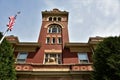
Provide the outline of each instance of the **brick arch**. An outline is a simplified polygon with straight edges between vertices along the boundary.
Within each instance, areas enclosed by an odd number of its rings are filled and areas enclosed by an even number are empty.
[[[49,26],[48,24],[47,31],[48,33],[50,29],[50,32],[52,27],[53,29],[53,25],[55,25],[57,27],[57,31],[61,31],[60,32],[61,33],[62,32],[62,28],[59,24],[50,24]],[[58,32],[58,33],[59,33],[59,32]]]
[[[51,25],[55,25],[53,24],[58,25],[62,28],[64,28],[64,26],[59,23],[49,23],[45,25],[44,28],[47,28]]]

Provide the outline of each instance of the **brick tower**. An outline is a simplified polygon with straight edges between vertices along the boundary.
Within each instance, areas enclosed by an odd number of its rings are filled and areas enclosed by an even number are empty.
[[[52,11],[43,11],[42,14],[42,24],[39,37],[38,39],[38,43],[40,43],[42,45],[35,58],[37,60],[40,60],[40,63],[47,64],[61,64],[62,62],[62,53],[63,47],[66,42],[69,42],[68,31],[68,12],[64,11],[61,11],[57,9],[53,9]],[[37,62],[39,61],[35,61]]]

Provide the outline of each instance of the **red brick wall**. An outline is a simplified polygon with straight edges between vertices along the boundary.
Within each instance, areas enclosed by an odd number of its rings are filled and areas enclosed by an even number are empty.
[[[34,76],[35,77],[28,76],[30,77],[26,76],[28,77],[20,77],[16,80],[74,80],[70,77],[51,77],[53,76],[50,77],[46,77],[48,76],[44,77]]]
[[[71,53],[69,49],[64,49],[63,52],[63,64],[74,64],[78,63],[78,60],[77,53]]]
[[[88,52],[88,54],[89,62],[92,63],[93,62],[92,59],[92,52]]]

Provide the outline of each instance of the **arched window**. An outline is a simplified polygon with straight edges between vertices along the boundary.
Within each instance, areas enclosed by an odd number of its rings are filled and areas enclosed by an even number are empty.
[[[55,17],[54,16],[53,21],[56,21],[58,19]]]
[[[48,33],[61,33],[61,27],[59,25],[53,24],[51,25],[50,25],[48,29]]]
[[[61,17],[58,17],[58,21],[61,21]]]
[[[48,16],[48,21],[61,21],[61,17],[54,16],[50,16],[49,18]]]
[[[52,21],[52,17],[49,17],[49,21]]]

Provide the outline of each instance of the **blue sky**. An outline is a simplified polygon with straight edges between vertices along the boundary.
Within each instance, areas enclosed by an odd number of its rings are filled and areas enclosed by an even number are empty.
[[[15,14],[16,12],[21,11],[21,13],[17,18],[16,22],[12,31],[7,33],[7,35],[11,35],[18,36],[19,40],[22,42],[37,42],[40,30],[41,24],[41,11],[50,10],[54,9],[52,8],[57,8],[60,10],[64,11],[64,10],[69,12],[69,23],[68,21],[69,34],[70,42],[87,42],[90,36],[91,37],[99,36],[103,37],[114,36],[119,36],[120,34],[120,0],[67,0],[69,1],[61,0],[0,0],[0,31],[4,32],[7,29],[6,24],[9,22],[8,17]]]

